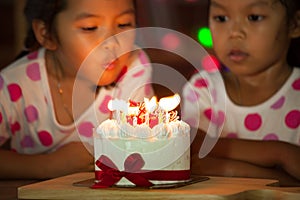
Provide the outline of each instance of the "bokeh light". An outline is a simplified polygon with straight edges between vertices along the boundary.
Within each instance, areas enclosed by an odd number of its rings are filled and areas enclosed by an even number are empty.
[[[221,68],[221,64],[217,58],[213,55],[208,55],[204,57],[203,57],[202,61],[202,65],[204,69],[208,72],[215,72],[220,70]]]
[[[180,43],[180,40],[177,35],[176,35],[172,33],[169,33],[165,35],[162,39],[161,44],[162,42],[162,47],[169,50],[175,50],[179,47]]]
[[[211,48],[213,47],[213,43],[210,29],[207,27],[203,27],[198,30],[198,39],[200,43],[200,44],[207,48]]]

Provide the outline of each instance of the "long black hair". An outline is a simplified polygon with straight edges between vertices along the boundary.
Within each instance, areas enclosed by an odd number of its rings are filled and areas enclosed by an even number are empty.
[[[24,48],[19,54],[16,58],[16,59],[20,58],[29,53],[38,50],[41,46],[39,42],[37,41],[36,37],[32,28],[32,22],[37,19],[42,21],[46,24],[47,33],[50,33],[50,37],[56,36],[56,32],[54,24],[55,23],[55,19],[56,15],[65,9],[66,9],[67,4],[67,0],[26,0],[26,3],[24,9],[24,14],[26,18],[27,26],[27,34],[24,43]]]
[[[25,48],[31,51],[37,50],[40,46],[40,45],[36,39],[33,30],[31,26],[33,20],[38,19],[44,22],[46,26],[47,30],[47,32],[52,34],[55,33],[55,28],[54,23],[56,15],[62,11],[66,8],[66,0],[27,0],[24,11],[27,20],[28,28],[27,32],[27,36],[25,40]]]

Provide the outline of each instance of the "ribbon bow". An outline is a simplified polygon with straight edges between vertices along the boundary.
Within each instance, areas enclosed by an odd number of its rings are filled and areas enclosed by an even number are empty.
[[[117,167],[107,156],[103,155],[96,161],[96,165],[102,170],[101,173],[98,173],[96,179],[100,181],[99,182],[93,185],[92,188],[106,188],[111,186],[118,182],[121,178],[125,177],[126,178],[137,186],[144,187],[149,187],[153,185],[146,177],[145,177],[141,175],[147,171],[142,171],[142,167],[146,164],[140,154],[136,153],[133,154],[129,155],[126,159],[124,163],[124,171],[119,171]]]

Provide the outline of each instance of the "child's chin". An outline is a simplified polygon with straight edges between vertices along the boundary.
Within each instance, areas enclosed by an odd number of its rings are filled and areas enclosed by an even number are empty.
[[[97,85],[101,87],[106,86],[112,85],[114,82],[113,80],[103,79],[99,80],[99,81]]]

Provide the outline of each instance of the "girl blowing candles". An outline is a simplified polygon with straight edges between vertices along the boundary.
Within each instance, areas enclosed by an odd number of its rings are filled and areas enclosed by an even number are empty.
[[[222,122],[224,126],[220,138],[209,155],[201,159],[198,155],[199,150],[205,136],[210,120],[208,113],[211,107],[210,95],[205,87],[196,87],[196,81],[202,77],[198,74],[189,81],[192,86],[188,85],[184,88],[185,97],[184,114],[184,120],[188,121],[200,113],[199,124],[194,124],[200,128],[193,143],[193,152],[192,169],[194,173],[209,175],[252,177],[278,179],[281,185],[299,185],[300,181],[300,100],[300,70],[296,66],[300,51],[295,51],[293,42],[299,41],[300,31],[300,0],[210,0],[209,5],[209,23],[213,38],[215,54],[228,70],[221,71],[226,90],[226,111],[211,111],[226,116]],[[195,109],[189,101],[189,91],[197,93],[200,110]]]
[[[25,11],[30,27],[26,41],[26,47],[29,53],[1,71],[0,78],[0,145],[9,146],[9,150],[0,149],[0,178],[29,178],[40,179],[51,178],[77,172],[94,170],[94,158],[85,148],[80,139],[92,139],[93,128],[102,121],[109,118],[110,114],[107,110],[107,103],[116,93],[118,98],[127,100],[129,94],[131,99],[141,101],[145,97],[152,97],[152,89],[149,85],[152,68],[147,63],[147,57],[142,50],[134,50],[135,35],[133,31],[125,34],[121,34],[136,28],[134,0],[27,0]],[[72,107],[73,85],[79,79],[79,85],[88,85],[92,87],[81,87],[82,97],[85,93],[95,91],[95,99],[91,106],[84,101]],[[78,78],[77,74],[82,63],[90,63],[84,69],[82,74]],[[79,107],[79,116],[74,115],[73,107]],[[92,118],[96,114],[97,120]]]

